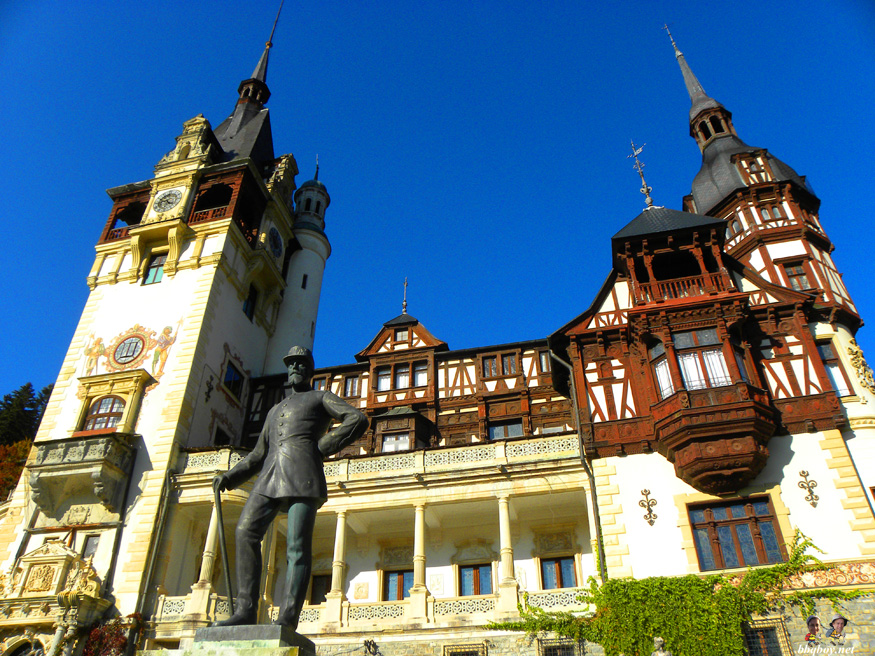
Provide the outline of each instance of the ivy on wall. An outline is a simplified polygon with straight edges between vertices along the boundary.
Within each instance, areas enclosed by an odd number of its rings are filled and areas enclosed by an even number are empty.
[[[773,566],[750,569],[742,575],[717,574],[704,576],[656,577],[641,579],[610,579],[601,585],[592,577],[581,599],[595,609],[594,614],[582,616],[567,612],[553,613],[534,607],[520,608],[521,620],[489,624],[490,629],[524,631],[530,634],[552,632],[566,637],[600,644],[608,656],[648,656],[653,650],[653,638],[658,635],[665,639],[667,648],[676,656],[742,656],[746,654],[742,625],[753,616],[789,607],[799,607],[805,615],[813,613],[816,601],[826,599],[834,605],[841,601],[871,594],[872,590],[821,590],[784,592],[783,587],[788,578],[804,572],[829,569],[808,550],[818,550],[808,538],[797,531],[792,543],[788,561]]]

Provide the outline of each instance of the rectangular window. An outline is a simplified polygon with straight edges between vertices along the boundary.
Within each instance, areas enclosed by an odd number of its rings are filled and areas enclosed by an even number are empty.
[[[460,596],[467,596],[492,594],[492,565],[488,564],[459,566],[459,584]]]
[[[497,422],[490,422],[488,428],[489,440],[503,439],[523,436],[523,427],[521,419],[510,420]]]
[[[489,356],[482,359],[482,371],[483,377],[493,377],[498,376],[497,356]]]
[[[395,330],[394,337],[395,342],[408,342],[409,333],[407,328],[400,328]]]
[[[318,575],[313,575],[311,582],[311,589],[309,601],[310,605],[319,605],[326,601],[326,596],[331,588],[331,574],[320,574]]]
[[[409,591],[413,584],[413,570],[398,571],[384,572],[384,588],[383,601],[395,601],[405,599],[409,597]]]
[[[547,373],[551,371],[550,355],[548,351],[540,351],[538,355],[539,359],[540,373]]]
[[[359,394],[359,378],[356,376],[350,376],[345,379],[344,384],[344,397],[357,397]]]
[[[577,656],[577,650],[576,643],[570,639],[553,639],[551,640],[539,640],[539,656]]]
[[[85,539],[84,546],[83,544],[82,558],[86,559],[95,555],[98,546],[100,535],[88,535]]]
[[[691,507],[689,513],[695,544],[701,571],[771,564],[784,561],[780,531],[767,497],[733,502],[726,504]]]
[[[244,376],[230,360],[228,363],[223,381],[223,385],[233,396],[240,401],[244,382]]]
[[[845,375],[840,361],[835,351],[831,342],[817,342],[817,349],[824,364],[828,375],[832,383],[833,388],[839,396],[847,396],[852,394],[850,386]]]
[[[487,656],[487,647],[483,644],[467,644],[465,645],[449,645],[444,647],[443,656]]]
[[[308,275],[304,274],[302,278],[301,288],[306,290],[308,279]]]
[[[377,385],[377,391],[387,391],[391,389],[391,367],[386,366],[377,368],[375,372]]]
[[[414,387],[425,387],[427,384],[427,380],[428,362],[416,362],[414,365]]]
[[[151,256],[146,269],[143,284],[146,285],[160,282],[163,277],[163,269],[168,255],[166,254],[159,254]]]
[[[410,449],[410,441],[409,432],[384,435],[383,438],[381,452],[386,453],[402,451],[406,451]]]
[[[689,390],[730,385],[732,381],[729,375],[721,348],[702,348],[720,344],[716,329],[703,329],[692,331],[680,332],[672,335],[674,345],[678,352],[678,363],[684,383],[685,388]]]
[[[516,374],[516,356],[513,354],[505,354],[501,356],[502,371],[502,375],[512,375]]]
[[[312,388],[315,390],[326,390],[327,379],[323,378],[313,379]]]
[[[395,389],[407,389],[410,385],[410,365],[408,364],[396,365],[395,376]]]
[[[251,322],[253,320],[258,298],[258,293],[257,289],[254,285],[250,285],[248,294],[243,306],[243,312]]]
[[[746,646],[749,656],[790,656],[792,651],[788,634],[783,619],[779,618],[768,618],[770,619],[752,620],[744,623],[743,630]]]
[[[793,290],[800,291],[804,291],[812,289],[812,285],[810,283],[802,262],[795,262],[793,263],[784,263],[783,267],[790,286]]]
[[[576,577],[574,565],[574,557],[568,557],[545,559],[541,559],[541,569],[543,585],[543,590],[572,587],[576,586]]]

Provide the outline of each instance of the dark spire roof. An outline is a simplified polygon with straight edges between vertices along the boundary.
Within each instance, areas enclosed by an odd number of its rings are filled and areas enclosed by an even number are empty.
[[[327,191],[324,184],[318,179],[319,172],[318,155],[317,156],[317,162],[316,167],[315,174],[313,179],[303,183],[300,188],[301,189],[308,187],[314,187]]]
[[[232,114],[215,129],[214,133],[223,149],[227,154],[227,160],[249,157],[256,161],[257,165],[263,165],[274,160],[274,154],[268,110],[264,107],[271,94],[266,81],[270,48],[282,6],[282,1],[269,38],[251,77],[242,81],[238,87],[239,98]]]
[[[645,210],[612,237],[612,241],[624,240],[633,237],[644,236],[681,230],[714,225],[724,225],[722,219],[679,211],[662,207],[653,207]]]
[[[404,325],[413,325],[419,323],[418,320],[411,315],[405,312],[400,315],[383,324],[384,327],[392,327]]]
[[[791,181],[806,188],[805,180],[788,165],[762,149],[749,146],[739,138],[731,124],[731,113],[721,104],[707,95],[690,68],[666,26],[688,92],[692,102],[690,113],[691,124],[696,116],[706,109],[717,108],[721,110],[729,130],[715,134],[705,144],[702,151],[703,156],[702,167],[694,179],[691,190],[697,212],[701,215],[709,213],[719,203],[737,190],[747,186],[732,158],[733,154],[763,152],[777,181]],[[691,126],[691,135],[696,137],[695,132]],[[701,144],[701,134],[698,139]]]
[[[676,58],[680,67],[684,81],[692,103],[690,111],[690,121],[702,111],[711,108],[723,107],[720,103],[707,95],[702,86],[688,65],[683,54],[679,49],[672,36],[667,26],[665,26],[672,43]]]

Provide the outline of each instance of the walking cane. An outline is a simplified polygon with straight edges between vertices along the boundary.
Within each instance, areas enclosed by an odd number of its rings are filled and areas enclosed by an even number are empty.
[[[223,563],[224,576],[226,585],[231,614],[234,615],[234,600],[231,582],[229,564],[226,547],[220,492],[218,486],[214,486],[215,505],[217,516],[217,524],[219,535],[220,550]]]

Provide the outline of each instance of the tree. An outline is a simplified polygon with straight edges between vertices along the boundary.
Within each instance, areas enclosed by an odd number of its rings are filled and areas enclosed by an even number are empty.
[[[52,389],[52,385],[44,387],[37,396],[32,385],[29,381],[13,392],[5,395],[0,402],[0,445],[11,445],[24,440],[33,440],[36,434]]]
[[[36,396],[32,384],[28,382],[13,392],[5,395],[0,402],[0,502],[5,501],[11,491],[17,483],[39,426],[52,390],[52,385],[46,386]]]

